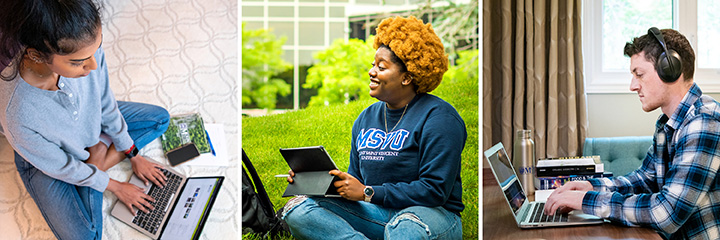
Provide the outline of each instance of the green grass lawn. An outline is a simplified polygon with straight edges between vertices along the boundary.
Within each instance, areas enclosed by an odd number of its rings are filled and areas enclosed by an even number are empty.
[[[255,166],[276,209],[282,207],[289,198],[282,198],[281,196],[287,184],[284,178],[274,178],[274,174],[286,174],[289,168],[278,151],[279,148],[285,148],[323,145],[340,169],[345,172],[348,168],[352,125],[360,112],[377,100],[373,99],[321,107],[316,107],[269,116],[257,117],[242,117],[242,146],[248,156]],[[478,94],[478,79],[470,79],[465,81],[454,82],[450,80],[444,81],[432,94],[440,97],[454,106],[462,117],[466,124],[468,136],[462,155],[463,202],[466,208],[462,213],[463,233],[463,239],[477,239],[478,235]],[[258,239],[251,234],[245,234],[243,239]]]

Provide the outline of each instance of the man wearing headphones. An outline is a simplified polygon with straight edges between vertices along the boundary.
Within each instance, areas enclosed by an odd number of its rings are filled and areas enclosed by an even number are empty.
[[[648,34],[635,38],[625,45],[624,52],[631,60],[630,68],[632,75],[630,90],[638,93],[644,111],[648,112],[659,108],[663,111],[657,122],[652,146],[638,169],[624,176],[569,182],[552,193],[545,206],[545,213],[552,214],[557,210],[564,211],[580,209],[584,212],[602,217],[618,224],[654,228],[664,239],[720,239],[720,179],[717,174],[720,163],[720,105],[712,98],[703,94],[693,80],[695,54],[687,39],[677,31],[670,29],[659,30],[654,27],[648,30]]]

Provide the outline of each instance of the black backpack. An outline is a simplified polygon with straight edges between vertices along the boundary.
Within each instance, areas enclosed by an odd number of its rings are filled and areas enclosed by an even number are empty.
[[[282,208],[275,212],[273,205],[254,167],[244,151],[242,149],[242,159],[245,166],[243,170],[242,181],[242,227],[244,231],[247,228],[251,229],[254,233],[263,238],[271,238],[279,234],[285,235],[289,236],[289,231],[286,224],[278,214],[282,212]],[[252,181],[248,176],[249,171]],[[245,169],[247,167],[247,173]]]

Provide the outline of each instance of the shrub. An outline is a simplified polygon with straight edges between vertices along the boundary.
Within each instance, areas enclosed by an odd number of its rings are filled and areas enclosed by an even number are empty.
[[[285,37],[278,39],[268,30],[263,29],[255,30],[247,30],[242,22],[242,102],[243,106],[255,103],[260,108],[274,109],[276,105],[278,95],[285,96],[291,92],[290,85],[286,83],[283,79],[272,77],[288,69],[292,66],[285,62],[281,57],[283,52],[281,48],[285,41]]]
[[[308,74],[303,88],[318,88],[318,94],[312,97],[308,105],[311,106],[324,106],[336,103],[347,103],[352,100],[367,99],[371,97],[367,94],[368,90],[369,79],[368,72],[374,57],[374,51],[372,47],[372,38],[370,38],[367,43],[363,40],[353,39],[346,41],[342,39],[337,39],[326,49],[315,54],[314,57],[318,62],[308,69]]]

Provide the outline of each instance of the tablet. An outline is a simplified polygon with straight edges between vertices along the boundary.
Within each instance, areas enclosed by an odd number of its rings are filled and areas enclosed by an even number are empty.
[[[329,171],[334,169],[338,169],[336,165],[324,148],[323,146],[309,146],[311,147],[289,148],[284,148],[280,149],[280,152],[294,173],[321,171]]]
[[[334,169],[338,169],[336,165],[322,146],[311,146],[313,147],[291,148],[279,149],[287,163],[295,174],[293,183],[289,183],[282,197],[288,197],[300,195],[304,195],[312,197],[340,197],[336,187],[333,186],[333,182],[339,180],[339,177],[331,175],[327,172]]]

